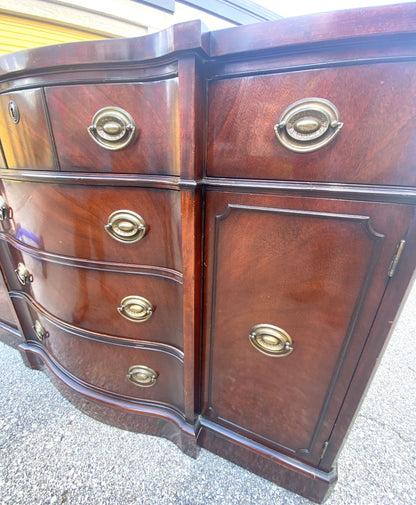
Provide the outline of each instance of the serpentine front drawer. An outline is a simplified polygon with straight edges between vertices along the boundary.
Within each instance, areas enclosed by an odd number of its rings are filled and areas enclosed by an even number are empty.
[[[182,267],[180,251],[180,195],[179,191],[148,188],[118,188],[116,192],[112,188],[100,186],[44,184],[4,180],[3,203],[8,214],[0,223],[4,231],[26,245],[51,253],[67,256],[101,261],[142,265],[155,265],[180,271]]]
[[[179,175],[179,168],[177,152],[178,120],[178,78],[169,78],[165,80],[137,83],[78,85],[51,87],[45,89],[47,103],[60,166],[62,171],[82,171]]]
[[[138,400],[159,402],[183,411],[183,362],[181,354],[165,346],[153,346],[135,343],[118,342],[114,339],[103,340],[76,330],[66,330],[43,313],[37,311],[22,299],[13,299],[19,315],[29,310],[31,321],[25,323],[28,341],[40,345],[59,366],[64,368],[69,374],[100,391],[111,393]]]
[[[413,168],[416,155],[416,67],[413,62],[347,66],[295,72],[214,80],[209,85],[208,147],[207,176],[313,181],[416,186],[416,172]]]
[[[78,266],[62,263],[56,258],[31,255],[13,246],[9,245],[3,248],[3,255],[8,255],[3,261],[6,277],[11,290],[24,292],[36,303],[53,315],[71,325],[95,332],[133,339],[166,343],[182,349],[183,345],[182,328],[182,288],[181,279],[174,277],[165,277],[160,272],[136,269],[110,267],[106,269],[87,264]]]

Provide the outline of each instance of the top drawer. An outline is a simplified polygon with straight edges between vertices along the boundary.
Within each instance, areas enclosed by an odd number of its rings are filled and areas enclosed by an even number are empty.
[[[79,171],[135,173],[179,175],[179,168],[176,153],[176,141],[178,129],[178,114],[177,77],[163,80],[139,83],[76,85],[46,88],[45,92],[61,171]]]
[[[269,75],[251,76],[212,81],[209,88],[209,114],[207,176],[286,180],[342,182],[396,185],[416,185],[416,172],[413,167],[416,153],[416,69],[413,63],[386,63],[368,65],[331,68]],[[298,101],[310,98],[319,98],[331,102],[339,112],[339,118],[343,125],[337,134],[324,146],[309,152],[295,152],[282,145],[276,137],[274,129],[285,110]],[[316,114],[307,112],[295,117],[296,121],[305,119],[303,126],[311,129],[311,133],[299,133],[302,138],[317,136],[317,140],[307,141],[302,145],[312,145],[326,137],[319,138],[320,132],[315,129]],[[330,125],[327,134],[332,131]]]

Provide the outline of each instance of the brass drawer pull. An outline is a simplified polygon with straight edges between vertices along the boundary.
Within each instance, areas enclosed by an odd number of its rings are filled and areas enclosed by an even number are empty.
[[[96,112],[92,120],[92,124],[88,128],[88,132],[94,141],[103,148],[111,150],[120,150],[132,143],[136,135],[136,128],[134,120],[129,113],[122,109],[117,107],[105,107]]]
[[[49,335],[42,325],[37,319],[34,324],[33,329],[37,338],[41,341],[45,340]]]
[[[274,127],[275,135],[282,145],[291,150],[297,152],[309,152],[314,151],[328,144],[339,132],[343,125],[339,118],[339,113],[335,105],[327,100],[318,98],[308,98],[296,102],[286,109],[281,116],[278,123]]]
[[[12,217],[12,210],[7,204],[1,196],[0,199],[0,221],[10,220]]]
[[[138,365],[133,365],[129,370],[127,376],[128,380],[134,384],[141,387],[152,387],[156,383],[158,376],[157,372],[150,368],[146,366]]]
[[[250,330],[249,339],[252,344],[257,350],[266,355],[276,357],[284,357],[291,353],[293,350],[292,340],[288,333],[282,329],[272,325],[266,324],[260,324],[255,326]]]
[[[33,278],[32,274],[30,274],[26,267],[23,263],[18,263],[18,265],[16,269],[15,268],[15,272],[20,283],[23,285],[30,284],[28,283],[33,282]]]
[[[108,222],[105,226],[105,229],[111,237],[118,241],[125,243],[133,243],[138,241],[143,238],[146,233],[147,228],[144,219],[137,213],[127,210],[119,210],[112,213],[108,218]]]
[[[152,316],[154,309],[150,301],[143,297],[139,296],[129,296],[124,298],[121,302],[121,306],[117,308],[118,312],[125,318],[131,321],[136,322],[143,322],[148,320]]]

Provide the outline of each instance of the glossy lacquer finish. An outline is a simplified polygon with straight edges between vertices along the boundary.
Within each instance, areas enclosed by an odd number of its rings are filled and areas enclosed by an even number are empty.
[[[366,43],[371,43],[376,37],[376,43],[384,42],[383,35],[388,35],[390,44],[393,42],[391,34],[402,35],[401,43],[410,34],[414,34],[414,21],[416,14],[416,5],[412,3],[407,5],[390,5],[384,8],[350,9],[340,12],[328,12],[309,16],[291,17],[282,19],[275,23],[262,23],[234,28],[219,30],[211,33],[211,41],[210,53],[212,57],[230,56],[251,51],[263,51],[262,56],[270,49],[277,48],[283,53],[288,48],[292,55],[301,54],[303,58],[307,59],[307,54],[302,54],[305,46],[310,49],[317,43],[329,43],[330,47],[336,47],[337,52],[343,52],[339,45],[346,45],[352,41],[361,43],[364,37]],[[318,52],[324,52],[327,48],[322,46],[317,48]],[[385,53],[389,48],[382,46]],[[362,48],[354,47],[356,52]]]
[[[416,121],[414,113],[416,106],[416,65],[411,63],[378,64],[327,68],[302,72],[292,72],[275,75],[263,75],[213,81],[209,88],[208,174],[216,176],[274,179],[404,185],[416,185],[416,173],[411,169],[416,153]],[[343,126],[337,135],[327,146],[310,153],[295,153],[283,146],[276,138],[274,128],[283,112],[294,103],[300,100],[314,97],[328,100],[337,107]]]
[[[180,208],[180,192],[148,188],[120,188],[116,193],[111,187],[70,186],[9,181],[4,181],[3,198],[12,211],[12,219],[2,222],[3,230],[20,242],[34,248],[65,256],[101,261],[163,267],[181,271],[180,238],[181,221]],[[105,230],[110,214],[120,210],[128,210],[141,216],[146,223],[146,233],[139,241],[132,243],[123,243],[117,240]]]
[[[48,125],[43,93],[42,89],[33,89],[0,95],[0,137],[6,163],[9,168],[18,168],[48,170],[57,170],[57,165],[53,155],[53,150]],[[18,110],[19,119],[17,123],[13,122],[9,113],[9,102],[13,102]]]
[[[11,261],[11,269],[6,272],[12,290],[22,290],[49,313],[71,325],[96,332],[140,340],[156,341],[174,345],[181,349],[183,345],[181,312],[182,308],[181,300],[182,286],[178,281],[155,274],[139,273],[125,269],[117,271],[64,265],[33,256],[9,246]],[[137,322],[129,320],[122,316],[117,309],[121,307],[122,300],[129,296],[139,296],[146,299],[152,304],[153,314],[147,321]],[[13,270],[22,262],[32,277],[32,281],[23,287]]]
[[[32,50],[21,51],[3,57],[0,63],[0,74],[3,84],[12,74],[24,71],[27,75],[42,70],[60,67],[72,73],[79,71],[90,70],[96,66],[115,69],[120,77],[120,66],[131,66],[134,62],[151,69],[154,62],[175,52],[196,50],[200,49],[207,53],[209,52],[209,35],[200,20],[194,20],[190,22],[173,25],[162,31],[138,38],[118,39],[116,44],[113,40],[103,40],[88,42],[63,44],[59,46],[46,46]]]
[[[387,282],[387,273],[397,242],[405,233],[410,223],[413,209],[403,206],[295,198],[213,193],[207,193],[207,279],[206,294],[208,301],[206,332],[210,337],[204,350],[206,370],[204,392],[204,414],[254,439],[299,455],[315,464],[319,462],[322,445],[330,434],[336,414],[346,391]],[[293,339],[293,353],[279,358],[264,355],[252,346],[248,338],[252,328],[259,324],[270,324],[284,329]]]
[[[178,122],[178,78],[170,78],[165,80],[135,84],[110,84],[66,86],[46,88],[46,97],[57,148],[59,162],[62,170],[69,171],[81,171],[179,175],[177,148]],[[135,122],[137,133],[133,143],[119,151],[113,151],[97,145],[88,133],[88,128],[92,123],[94,115],[104,107],[118,107],[128,112]]]

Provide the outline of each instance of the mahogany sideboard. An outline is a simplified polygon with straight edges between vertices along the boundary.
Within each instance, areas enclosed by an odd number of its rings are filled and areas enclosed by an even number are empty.
[[[58,45],[20,52],[0,57],[0,193],[1,327],[8,329],[28,366],[44,370],[63,393],[88,415],[120,427],[166,437],[194,458],[201,446],[289,489],[320,503],[337,479],[336,458],[386,344],[415,269],[416,139],[416,3],[317,15],[209,32],[197,20],[139,38]]]

